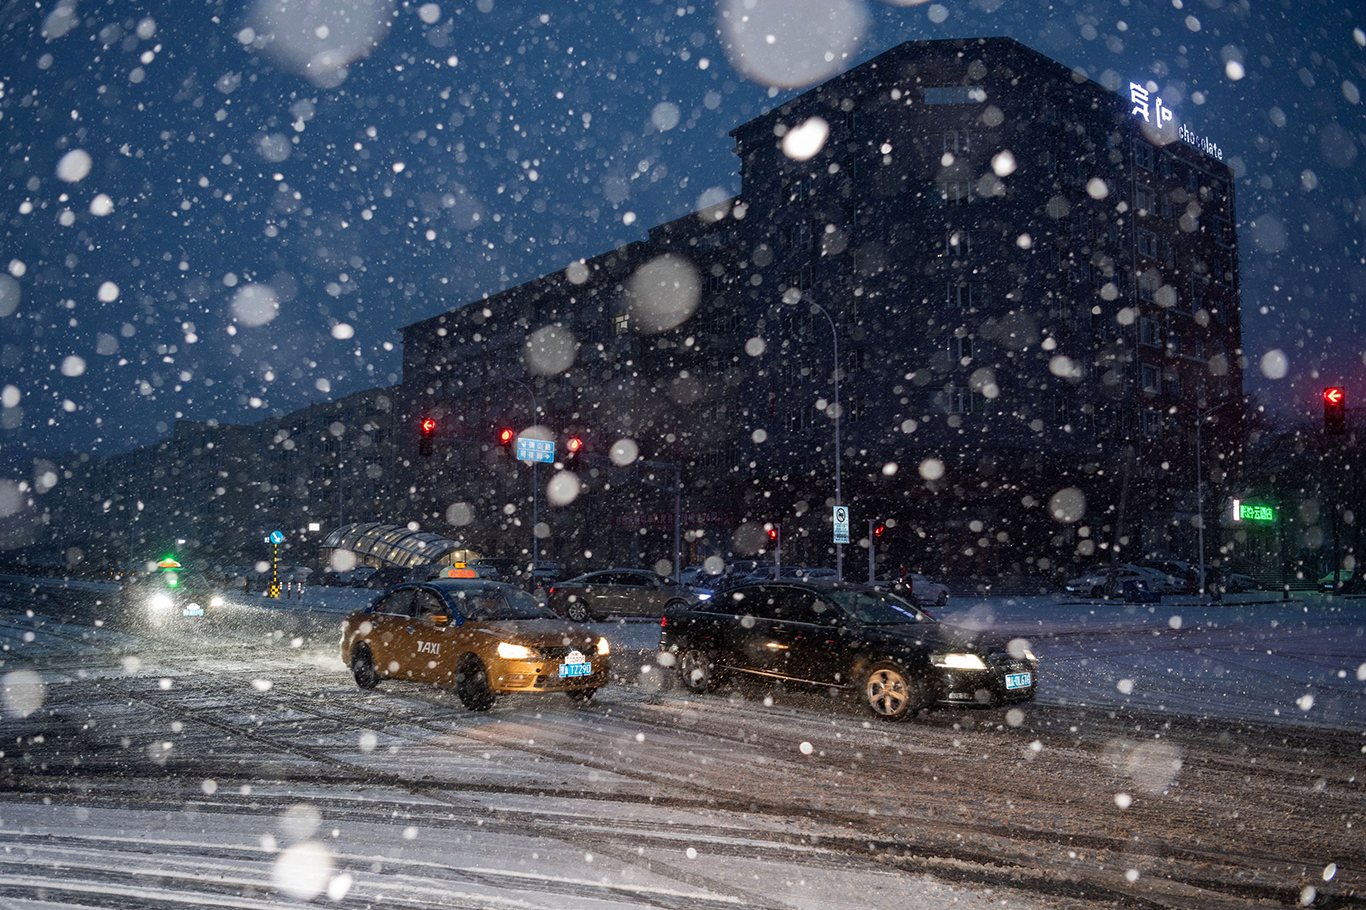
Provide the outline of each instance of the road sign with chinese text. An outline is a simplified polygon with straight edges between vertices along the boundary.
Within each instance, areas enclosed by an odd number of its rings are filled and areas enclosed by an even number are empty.
[[[520,461],[553,463],[555,459],[555,444],[554,440],[548,440],[519,436],[516,441],[516,459]]]

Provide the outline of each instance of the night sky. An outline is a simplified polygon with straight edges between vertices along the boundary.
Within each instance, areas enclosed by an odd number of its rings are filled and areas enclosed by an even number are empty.
[[[981,0],[896,6],[872,0],[698,2],[393,3],[382,0],[274,0],[270,3],[13,2],[0,9],[0,387],[0,467],[21,476],[31,456],[68,450],[119,451],[163,437],[177,417],[244,423],[399,378],[399,327],[644,236],[648,228],[740,190],[729,130],[808,86],[906,40],[1007,35],[1111,87],[1152,79],[1181,122],[1218,143],[1237,176],[1247,388],[1286,422],[1316,412],[1321,386],[1342,380],[1357,404],[1366,394],[1358,309],[1366,289],[1362,244],[1366,15],[1356,2],[1190,0],[1099,3]],[[731,29],[746,4],[754,18]]]

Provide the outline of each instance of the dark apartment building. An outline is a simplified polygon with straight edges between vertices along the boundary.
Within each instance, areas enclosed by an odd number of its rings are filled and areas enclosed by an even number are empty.
[[[493,438],[498,427],[540,425],[548,436],[585,438],[585,454],[567,466],[583,484],[572,503],[539,506],[546,552],[574,561],[652,560],[669,554],[671,498],[610,461],[617,442],[648,460],[681,464],[690,558],[733,549],[745,522],[783,522],[788,561],[831,564],[829,507],[834,497],[835,340],[838,344],[843,500],[851,506],[856,541],[865,520],[894,520],[888,552],[934,571],[1048,571],[1055,562],[1084,561],[1118,539],[1127,547],[1184,551],[1193,532],[1195,420],[1206,413],[1203,457],[1216,497],[1241,440],[1240,329],[1233,175],[1218,159],[1178,138],[1190,128],[1170,122],[1154,85],[1103,87],[1009,38],[905,43],[733,130],[743,186],[739,197],[651,230],[647,239],[407,327],[401,396],[414,505],[436,522],[449,504],[499,547],[527,547],[531,477]],[[416,418],[437,415],[443,440],[432,459],[416,456]]]

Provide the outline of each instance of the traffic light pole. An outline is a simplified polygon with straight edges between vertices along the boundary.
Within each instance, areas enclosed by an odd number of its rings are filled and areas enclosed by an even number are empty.
[[[875,583],[875,528],[876,522],[870,519],[868,522],[868,577],[867,584],[871,586]]]

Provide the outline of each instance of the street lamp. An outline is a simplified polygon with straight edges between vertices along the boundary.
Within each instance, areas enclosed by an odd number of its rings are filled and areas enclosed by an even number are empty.
[[[837,327],[833,318],[825,308],[810,299],[809,295],[803,295],[803,299],[815,310],[824,315],[830,326],[832,334],[834,365],[833,374],[834,394],[833,398],[834,418],[835,474],[835,507],[842,507],[841,468],[841,410],[839,388],[839,378],[840,368]],[[837,542],[837,579],[843,581],[843,545]]]
[[[539,462],[532,461],[533,473],[533,516],[531,529],[533,545],[531,551],[532,559],[532,571],[534,572],[539,561],[539,544],[537,534],[539,494],[538,467]],[[522,387],[531,398],[533,406],[531,416],[532,425],[536,424],[539,407],[534,391],[527,383],[516,379],[510,379],[509,381]]]
[[[1202,603],[1206,592],[1206,573],[1203,514],[1202,430],[1202,424],[1207,416],[1219,409],[1234,402],[1230,399],[1197,414],[1196,427],[1197,511],[1198,550],[1199,570],[1199,592]]]

